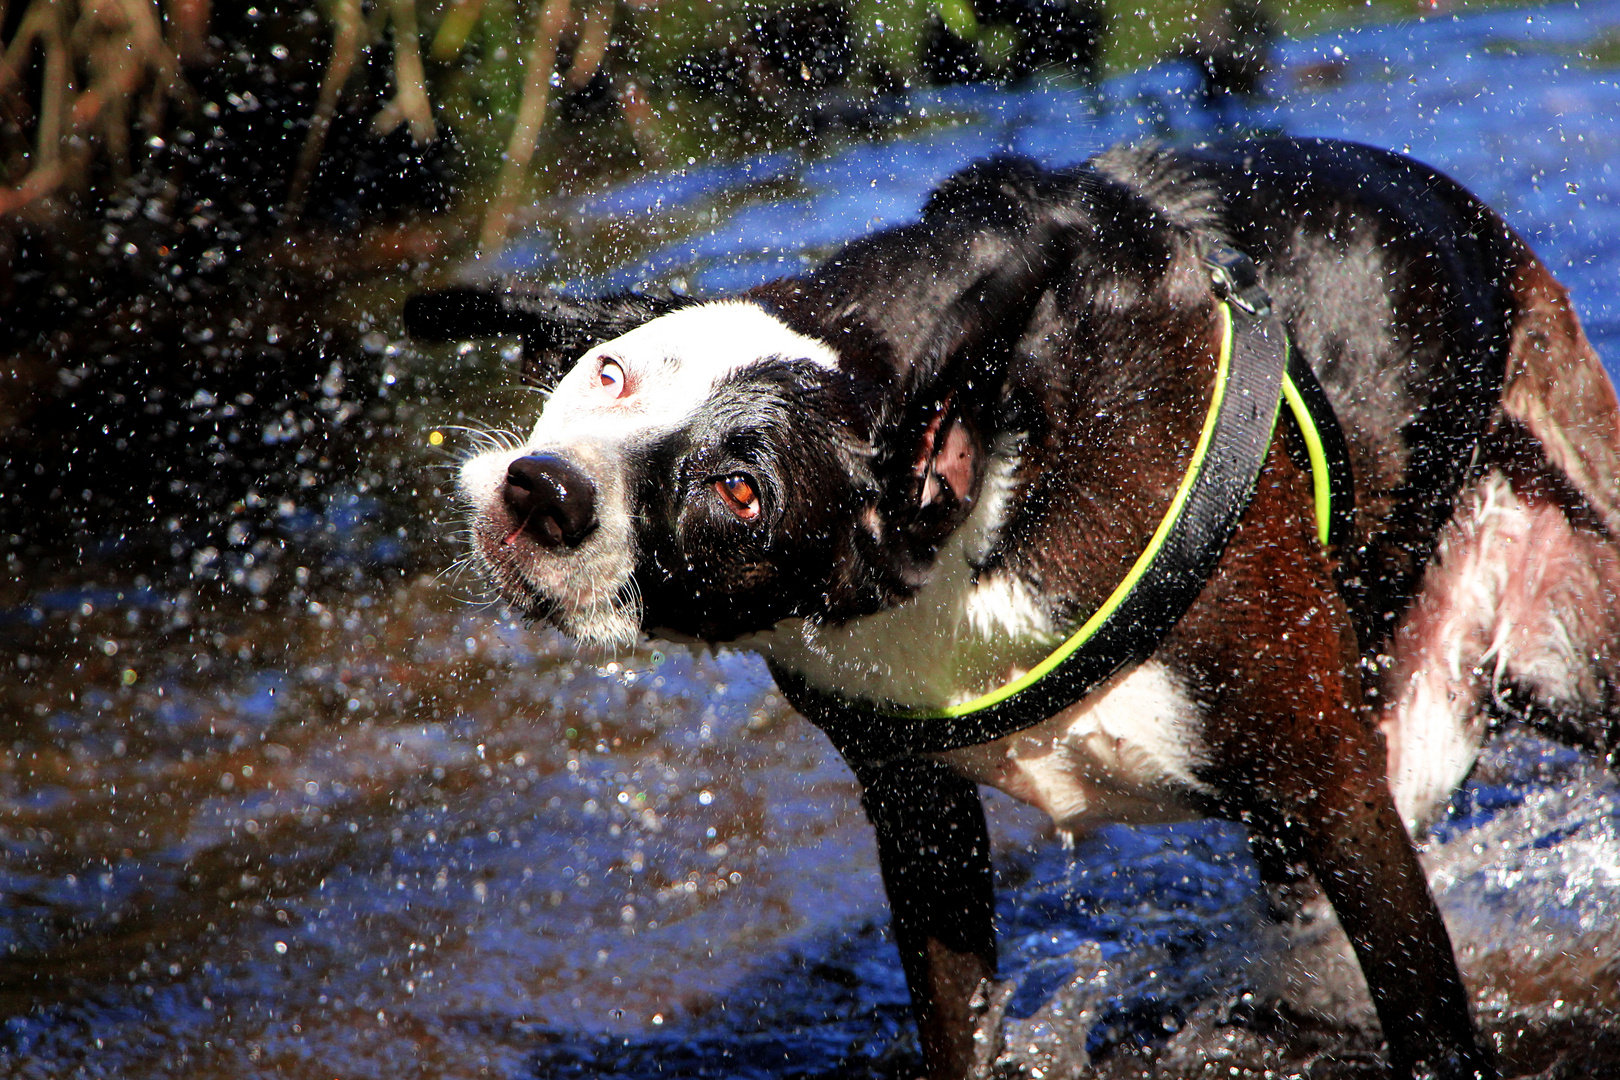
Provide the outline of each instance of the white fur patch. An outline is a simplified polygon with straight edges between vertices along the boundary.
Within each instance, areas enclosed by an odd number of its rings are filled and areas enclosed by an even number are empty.
[[[489,452],[470,459],[462,465],[459,488],[471,511],[470,529],[474,554],[480,565],[508,600],[526,608],[539,599],[555,609],[558,627],[590,647],[627,648],[640,636],[640,618],[633,593],[627,597],[625,586],[634,572],[635,552],[627,539],[603,543],[603,537],[629,538],[632,523],[623,482],[623,469],[604,455],[602,446],[593,443],[570,446],[567,457],[592,477],[597,490],[598,530],[573,550],[549,550],[514,529],[499,501],[509,464],[532,449]]]
[[[839,357],[824,343],[796,332],[756,304],[739,301],[721,301],[675,310],[587,352],[557,384],[529,440],[529,450],[558,447],[582,438],[597,441],[619,441],[677,427],[692,417],[724,379],[738,371],[765,361],[802,359],[835,368]],[[616,398],[604,394],[597,379],[602,363],[608,359],[621,365],[627,380],[626,393]]]
[[[993,452],[976,506],[939,551],[930,580],[911,598],[895,607],[836,626],[796,618],[737,644],[762,653],[817,686],[853,696],[911,706],[938,707],[968,700],[1005,682],[1010,671],[1026,669],[1043,659],[1059,639],[1043,603],[1022,580],[1007,572],[979,572],[976,567],[990,551],[1005,515],[1018,459],[1007,452],[1015,442]]]
[[[1151,823],[1184,820],[1198,815],[1186,796],[1207,790],[1194,773],[1203,762],[1201,740],[1202,712],[1162,663],[1151,660],[1121,673],[1080,702],[1043,723],[999,740],[938,755],[966,776],[999,789],[1047,813],[1059,827],[1072,834],[1104,822]]]
[[[1485,702],[1510,682],[1546,707],[1598,700],[1587,638],[1603,633],[1605,611],[1586,610],[1591,605],[1607,605],[1596,541],[1575,531],[1559,507],[1526,503],[1499,472],[1492,472],[1459,500],[1457,511],[1443,531],[1419,594],[1396,633],[1391,648],[1393,659],[1384,681],[1386,707],[1380,722],[1387,740],[1390,785],[1398,811],[1412,832],[1427,825],[1473,766],[1485,730]]]

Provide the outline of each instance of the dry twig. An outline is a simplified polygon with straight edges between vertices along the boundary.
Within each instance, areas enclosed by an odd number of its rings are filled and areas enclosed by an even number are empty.
[[[290,222],[298,219],[320,159],[341,92],[352,74],[360,53],[365,25],[359,0],[337,0],[332,11],[334,30],[332,52],[325,70],[317,102],[288,191],[284,219]]]
[[[494,253],[505,240],[528,170],[545,115],[552,74],[555,68],[557,44],[570,19],[570,0],[546,0],[537,13],[530,47],[525,57],[526,78],[515,124],[502,164],[496,194],[485,215],[479,244],[481,252]]]
[[[565,78],[565,83],[569,89],[577,91],[585,87],[600,68],[609,47],[614,10],[614,0],[598,0],[585,14],[570,67]]]
[[[437,133],[425,84],[425,75],[419,49],[419,38],[416,15],[416,0],[393,0],[390,10],[394,32],[393,43],[395,78],[395,97],[374,117],[373,128],[379,134],[386,134],[402,123],[408,124],[414,142],[421,144],[431,141]]]

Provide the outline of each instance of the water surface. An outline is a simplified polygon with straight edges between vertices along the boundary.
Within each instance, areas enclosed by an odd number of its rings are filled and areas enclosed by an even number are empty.
[[[513,624],[461,573],[419,574],[367,526],[367,497],[348,494],[319,522],[288,522],[282,561],[309,567],[271,579],[243,552],[197,553],[190,572],[10,580],[0,587],[0,655],[16,672],[0,686],[0,1013],[0,1074],[41,1077],[910,1076],[918,1065],[870,840],[851,777],[818,734],[783,705],[757,661],[669,647],[583,662],[554,634]],[[911,133],[812,158],[794,154],[692,167],[582,199],[563,215],[580,234],[647,222],[640,256],[590,285],[663,281],[702,291],[737,288],[804,265],[851,236],[914,216],[933,183],[981,154],[1012,150],[1056,163],[1076,161],[1123,138],[1200,138],[1221,124],[1352,138],[1409,151],[1442,168],[1498,206],[1569,286],[1611,371],[1620,359],[1620,69],[1602,61],[1620,34],[1620,3],[1611,1],[1359,29],[1284,45],[1270,104],[1211,112],[1194,103],[1192,72],[1168,65],[1088,89],[1048,84],[1012,91],[962,87],[915,94]],[[1032,814],[993,797],[1010,1053],[1027,1075],[1104,1074],[1375,1076],[1367,1007],[1330,926],[1316,923],[1287,938],[1265,920],[1240,834],[1223,824],[1104,831],[1067,851]],[[1620,790],[1611,777],[1564,750],[1515,734],[1496,745],[1425,851],[1483,1022],[1516,1074],[1620,1074]],[[517,426],[533,399],[498,386],[424,405],[422,472],[452,460],[428,448],[428,428]],[[505,262],[542,270],[567,235],[522,237]],[[490,347],[457,360],[489,387],[500,351]],[[420,529],[444,536],[439,562],[454,557],[450,509]]]

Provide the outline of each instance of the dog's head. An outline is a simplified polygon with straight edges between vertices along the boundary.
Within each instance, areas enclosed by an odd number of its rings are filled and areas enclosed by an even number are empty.
[[[507,601],[586,642],[623,646],[644,630],[713,641],[734,639],[793,617],[841,621],[878,610],[915,592],[947,537],[964,520],[980,493],[988,441],[1000,423],[1000,386],[1007,356],[1028,327],[1052,262],[1049,237],[1037,238],[1016,200],[973,194],[952,199],[947,188],[921,222],[853,244],[812,275],[771,283],[735,299],[701,302],[624,295],[579,303],[535,290],[460,290],[417,297],[406,313],[412,333],[439,338],[503,332],[524,335],[526,371],[551,392],[524,446],[478,454],[462,464],[459,489],[470,508],[474,553]],[[576,358],[566,370],[551,358],[570,351]]]
[[[555,385],[528,442],[519,450],[486,452],[463,463],[458,487],[471,508],[474,552],[508,599],[587,642],[624,644],[645,626],[708,639],[730,638],[817,605],[838,565],[851,563],[847,520],[871,483],[870,453],[849,383],[826,344],[795,332],[754,303],[719,302],[678,309],[589,349]]]

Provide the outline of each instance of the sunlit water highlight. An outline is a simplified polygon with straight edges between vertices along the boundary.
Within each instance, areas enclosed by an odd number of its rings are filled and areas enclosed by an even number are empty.
[[[11,583],[0,630],[17,672],[0,688],[8,730],[0,795],[0,1074],[38,1077],[909,1076],[917,1065],[870,841],[849,774],[748,659],[649,648],[595,666],[553,635],[501,622],[452,577],[367,585],[351,594],[256,605],[153,584]],[[1239,833],[1221,824],[1107,830],[1066,852],[1027,811],[993,799],[1011,1066],[1032,1076],[1259,1075],[1372,1076],[1376,1040],[1340,942],[1322,920],[1285,937],[1265,917]],[[1227,121],[1403,148],[1443,168],[1504,211],[1570,286],[1610,370],[1620,356],[1620,70],[1581,57],[1620,36],[1620,2],[1355,30],[1284,45],[1274,105],[1224,114]],[[1516,736],[1495,746],[1425,853],[1483,1019],[1515,1074],[1620,1075],[1620,790],[1612,778],[1558,747]],[[595,284],[674,279],[695,290],[727,290],[798,268],[853,235],[914,216],[931,185],[970,159],[1001,150],[1072,162],[1124,138],[1197,136],[1218,119],[1192,103],[1192,73],[1168,66],[1109,83],[1100,95],[1051,85],[1012,92],[963,87],[915,96],[940,127],[810,160],[791,153],[646,179],[580,203],[582,228],[610,216],[675,222],[685,236]],[[554,245],[533,235],[506,256],[531,265]],[[386,555],[358,549],[346,554],[369,566]]]

